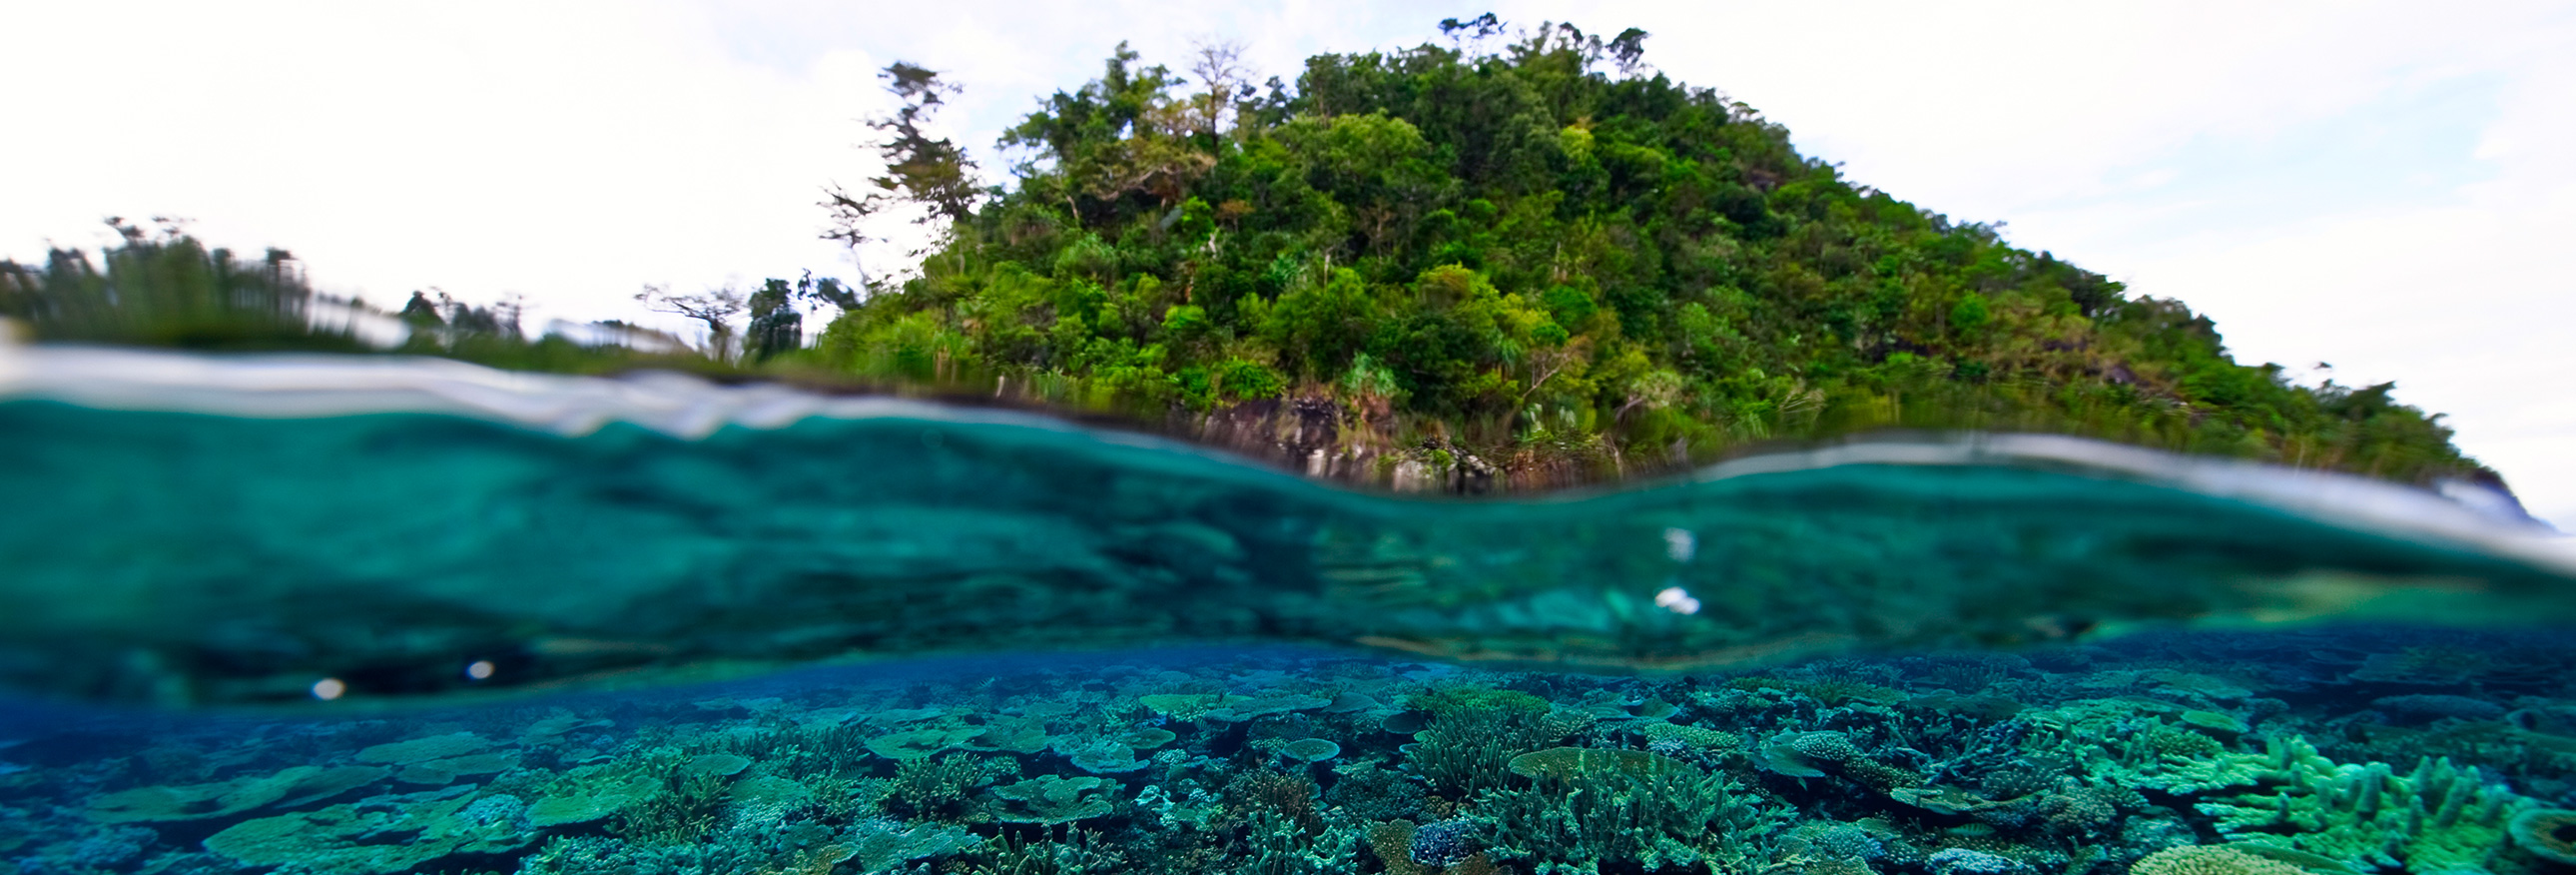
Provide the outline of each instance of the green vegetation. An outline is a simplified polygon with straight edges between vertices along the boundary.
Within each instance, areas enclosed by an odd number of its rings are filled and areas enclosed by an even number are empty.
[[[954,87],[919,65],[896,63],[885,74],[904,108],[878,122],[887,174],[827,198],[838,239],[857,246],[904,216],[935,231],[915,271],[849,286],[818,278],[687,295],[650,287],[638,300],[707,325],[704,354],[654,354],[519,337],[516,310],[414,296],[399,317],[419,329],[400,349],[509,367],[593,373],[648,366],[952,391],[1130,413],[1206,439],[1225,416],[1294,408],[1327,421],[1325,450],[1358,479],[1386,480],[1398,461],[1560,484],[1714,458],[1760,441],[1812,439],[1887,427],[2059,432],[2421,482],[2452,476],[2493,477],[2453,447],[2438,418],[2392,400],[2392,385],[2306,387],[2229,357],[2213,324],[2176,301],[2125,295],[2121,284],[1844,178],[1835,165],[1796,152],[1785,129],[1714,91],[1673,82],[1643,65],[1643,31],[1605,39],[1555,24],[1488,52],[1439,47],[1311,58],[1296,81],[1253,86],[1227,47],[1204,48],[1184,76],[1121,47],[1096,81],[1050,96],[1003,138],[1016,182],[979,191],[966,152],[924,128]],[[56,252],[43,267],[0,261],[0,313],[34,325],[39,337],[227,349],[360,347],[347,333],[313,329],[316,298],[281,250],[257,262],[116,222],[127,239],[95,266],[80,252]],[[1441,25],[1462,47],[1502,33],[1489,16]],[[800,304],[840,310],[809,348]]]
[[[919,201],[924,214],[960,216],[914,278],[881,291],[825,329],[815,355],[833,368],[930,380],[997,372],[1075,400],[1127,399],[1199,411],[1285,396],[1327,400],[1342,411],[1347,444],[1455,446],[1498,459],[1570,454],[1603,459],[1705,457],[1749,441],[1899,427],[2053,431],[2416,480],[2475,472],[2434,418],[2390,400],[2390,387],[2295,387],[2274,367],[2235,364],[2211,322],[2175,301],[2126,296],[2120,284],[1859,184],[1791,147],[1788,132],[1739,102],[1644,71],[1638,30],[1607,41],[1554,25],[1486,55],[1427,45],[1401,52],[1314,56],[1294,85],[1246,86],[1222,49],[1204,50],[1189,79],[1120,48],[1095,82],[1048,98],[1003,140],[1028,155],[1015,184],[969,211],[956,207],[955,152],[890,142],[886,191]],[[936,104],[919,68],[905,68],[909,114]],[[1492,35],[1491,18],[1443,25],[1457,35]]]

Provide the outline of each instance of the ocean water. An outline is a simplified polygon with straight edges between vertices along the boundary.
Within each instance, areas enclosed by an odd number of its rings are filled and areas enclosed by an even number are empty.
[[[1012,412],[649,376],[609,379],[506,374],[446,361],[278,356],[219,358],[61,347],[0,350],[0,873],[1341,873],[2550,873],[2576,868],[2576,550],[2473,486],[2438,494],[2348,478],[2024,434],[1915,437],[1742,458],[1686,477],[1579,494],[1474,501],[1352,492],[1165,441]]]

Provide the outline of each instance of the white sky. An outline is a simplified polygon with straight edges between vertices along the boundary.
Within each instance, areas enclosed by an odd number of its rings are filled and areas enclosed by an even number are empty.
[[[104,243],[103,216],[181,215],[212,244],[292,249],[325,289],[395,306],[413,289],[435,287],[472,301],[525,293],[533,319],[650,318],[628,299],[645,282],[688,289],[799,273],[853,276],[845,254],[820,240],[819,188],[869,176],[857,119],[885,107],[873,72],[895,58],[931,66],[968,89],[945,122],[997,172],[993,138],[1048,91],[1080,85],[1120,39],[1177,68],[1195,38],[1242,39],[1258,72],[1292,80],[1307,54],[1409,45],[1436,37],[1435,21],[1489,8],[1306,0],[1251,7],[1116,0],[1083,4],[619,1],[549,3],[12,3],[0,11],[0,82],[12,111],[0,161],[0,257],[40,258],[46,246]],[[1682,81],[1719,88],[1790,127],[1803,151],[1844,163],[1847,176],[1964,221],[2009,221],[2007,237],[2212,314],[2241,361],[2274,361],[2349,384],[2398,379],[2400,400],[2449,414],[2464,448],[2504,473],[2537,514],[2576,530],[2576,342],[2576,273],[2560,265],[2576,226],[2576,4],[2324,3],[1492,3],[1508,22],[1568,20],[1598,33],[1647,28],[1647,61]]]

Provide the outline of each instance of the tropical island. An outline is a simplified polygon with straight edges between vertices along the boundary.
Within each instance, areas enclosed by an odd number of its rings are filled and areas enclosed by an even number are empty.
[[[1793,149],[1788,130],[1714,90],[1672,81],[1646,64],[1642,30],[1606,38],[1557,24],[1509,35],[1491,15],[1441,23],[1444,40],[1401,51],[1315,55],[1295,80],[1253,83],[1230,47],[1205,46],[1178,71],[1120,47],[1095,80],[1048,96],[1003,138],[1011,184],[986,187],[964,148],[926,132],[954,88],[929,68],[898,62],[883,73],[903,108],[874,122],[886,171],[857,190],[828,190],[829,235],[858,246],[918,221],[932,239],[915,263],[850,282],[812,277],[685,294],[649,287],[640,299],[708,326],[701,345],[612,322],[577,337],[523,338],[514,308],[413,295],[398,316],[414,330],[392,350],[540,370],[601,373],[649,366],[826,388],[898,391],[1098,413],[1352,482],[1467,492],[1546,488],[1666,471],[1766,446],[1890,429],[2051,432],[2421,483],[2499,478],[2458,451],[2438,417],[2393,400],[2392,386],[2295,385],[2277,365],[2236,363],[2212,321],[2175,300],[2129,296],[2120,283],[1844,177],[1836,165]],[[225,349],[367,349],[317,308],[365,308],[317,295],[282,250],[256,260],[112,219],[126,239],[100,258],[58,250],[42,265],[0,261],[0,314],[30,325],[36,337]],[[807,313],[837,312],[808,339]]]

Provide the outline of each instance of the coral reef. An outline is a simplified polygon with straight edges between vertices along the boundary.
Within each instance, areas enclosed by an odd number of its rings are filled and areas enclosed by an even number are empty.
[[[2576,748],[2576,695],[2536,679],[2531,656],[2481,658],[2473,644],[2415,635],[2388,642],[2296,632],[2278,638],[2150,636],[2048,652],[1814,661],[1743,674],[1642,679],[1485,670],[1310,653],[1117,658],[913,679],[832,674],[725,689],[413,716],[59,733],[12,746],[0,786],[0,873],[287,875],[720,875],[1050,875],[1123,872],[1442,875],[1833,873],[1837,875],[2353,875],[2392,871],[2542,875],[2576,869],[2576,776],[2559,757]],[[2466,678],[2450,689],[2415,681]]]

